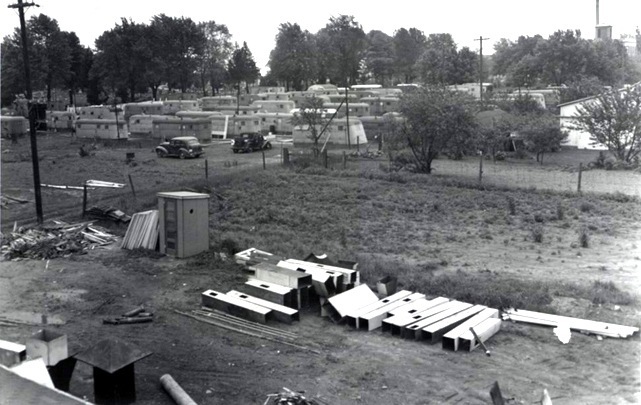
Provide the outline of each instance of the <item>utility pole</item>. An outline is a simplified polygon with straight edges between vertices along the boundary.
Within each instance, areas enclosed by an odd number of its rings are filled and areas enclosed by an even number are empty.
[[[476,41],[480,41],[480,64],[479,77],[479,81],[480,89],[479,87],[480,96],[480,100],[481,108],[483,105],[483,41],[485,40],[489,40],[489,38],[484,38],[481,36],[477,39],[474,40]]]
[[[346,84],[345,91],[346,114],[346,121],[347,139],[348,149],[351,149],[350,128],[349,127],[349,102],[348,100],[349,96],[348,92],[349,90],[349,86],[350,85]]]
[[[24,12],[24,8],[32,6],[40,7],[34,3],[25,3],[21,0],[17,0],[17,4],[8,5],[8,8],[18,9],[20,21],[22,49],[23,53],[26,90],[26,95],[28,106],[28,111],[30,130],[30,137],[32,161],[34,185],[35,202],[36,206],[37,221],[38,225],[43,223],[43,217],[41,191],[40,181],[39,166],[36,131],[36,111],[32,103],[32,93],[29,60],[27,36]]]

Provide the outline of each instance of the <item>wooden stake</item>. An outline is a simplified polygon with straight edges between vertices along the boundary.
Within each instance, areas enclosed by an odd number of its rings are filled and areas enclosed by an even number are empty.
[[[479,169],[479,183],[483,182],[482,181],[483,167],[483,153],[481,150],[480,154]]]
[[[481,346],[485,351],[485,353],[488,357],[492,355],[491,354],[490,350],[486,347],[484,343],[479,337],[474,330],[473,327],[470,327],[470,331],[471,331],[473,335],[476,340]]]
[[[266,170],[266,167],[265,154],[264,150],[261,151],[262,153],[263,169]]]
[[[87,187],[86,182],[83,186],[83,198],[82,213],[82,217],[84,218],[86,214],[87,198]]]
[[[581,162],[579,165],[578,180],[577,191],[580,195],[581,193],[581,188],[582,172],[583,168]]]
[[[134,199],[136,199],[136,194],[132,178],[131,174],[128,174],[128,177],[130,185]]]
[[[346,151],[343,151],[343,169],[346,169],[347,158]]]
[[[205,177],[208,184],[208,161],[209,160],[205,159]]]

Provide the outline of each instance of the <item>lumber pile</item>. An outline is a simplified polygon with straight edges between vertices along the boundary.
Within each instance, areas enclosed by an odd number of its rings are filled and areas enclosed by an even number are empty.
[[[159,225],[158,210],[150,210],[133,214],[126,233],[121,244],[121,248],[130,250],[140,248],[155,250],[158,243],[159,231]]]
[[[9,260],[22,258],[41,259],[48,259],[75,254],[81,254],[90,249],[111,244],[118,238],[114,235],[110,234],[104,229],[94,225],[90,222],[70,224],[55,220],[39,228],[20,228],[2,236],[2,244],[1,251],[4,258]]]
[[[89,216],[94,219],[109,220],[116,222],[128,223],[132,218],[116,208],[112,207],[93,206],[85,211],[85,215]]]

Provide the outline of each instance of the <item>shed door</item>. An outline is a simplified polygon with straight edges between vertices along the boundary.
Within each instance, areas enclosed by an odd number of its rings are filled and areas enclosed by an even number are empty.
[[[165,225],[165,243],[166,253],[172,255],[176,255],[177,243],[177,228],[178,230],[177,221],[177,199],[165,199],[164,209],[165,211],[164,215]]]

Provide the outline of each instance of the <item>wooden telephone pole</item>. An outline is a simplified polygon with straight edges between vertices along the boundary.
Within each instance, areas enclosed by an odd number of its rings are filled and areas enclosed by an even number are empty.
[[[38,224],[42,224],[43,220],[43,216],[40,181],[36,131],[36,111],[32,102],[33,95],[32,94],[29,60],[27,36],[24,12],[24,8],[32,6],[40,7],[34,3],[25,3],[21,0],[17,0],[17,4],[8,5],[8,8],[18,9],[20,21],[22,49],[23,53],[26,91],[26,96],[28,104],[28,111],[30,130],[30,137],[32,161],[36,210]]]
[[[480,89],[479,87],[480,94],[480,98],[481,108],[483,104],[483,41],[485,40],[489,40],[489,38],[484,38],[481,36],[477,39],[474,40],[476,41],[480,41],[480,60],[479,77],[479,81]]]

